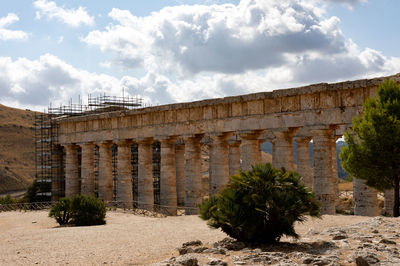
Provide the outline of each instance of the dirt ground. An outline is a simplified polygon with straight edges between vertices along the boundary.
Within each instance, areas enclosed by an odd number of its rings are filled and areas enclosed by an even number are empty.
[[[107,225],[87,227],[58,227],[56,222],[47,216],[47,211],[35,211],[31,212],[6,212],[0,213],[0,265],[29,265],[34,264],[57,265],[97,265],[101,264],[122,265],[146,265],[177,255],[176,248],[185,242],[198,239],[207,245],[227,237],[223,232],[207,227],[206,222],[195,216],[189,216],[158,218],[146,217],[120,212],[107,212]],[[340,225],[347,225],[363,221],[368,218],[353,216],[323,216],[323,219],[309,219],[306,223],[296,225],[297,232],[303,235],[311,228],[317,230]]]

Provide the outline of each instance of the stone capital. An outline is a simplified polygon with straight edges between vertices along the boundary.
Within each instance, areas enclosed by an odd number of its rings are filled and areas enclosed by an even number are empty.
[[[140,138],[136,138],[135,141],[136,142],[139,144],[152,144],[154,140],[153,137],[138,137]]]
[[[274,141],[275,143],[285,140],[290,143],[292,143],[293,139],[293,135],[296,133],[299,128],[282,128],[280,129],[273,129],[272,131],[275,137]]]
[[[110,148],[113,144],[114,143],[110,140],[104,140],[106,141],[97,142],[96,145],[98,145],[100,147]]]
[[[185,142],[190,141],[198,140],[199,142],[204,136],[204,134],[187,134],[182,136]]]
[[[85,143],[79,143],[78,145],[82,148],[87,147],[88,148],[92,148],[96,145],[92,142],[87,142]]]
[[[259,137],[263,132],[263,130],[239,130],[238,133],[241,138],[244,139],[254,140],[259,138]]]
[[[238,139],[233,140],[232,139],[228,140],[229,147],[230,146],[235,147],[239,147],[241,144],[241,140],[236,140]]]
[[[114,140],[114,143],[118,146],[125,146],[130,145],[132,144],[132,140],[130,139],[120,139],[118,140]]]
[[[63,147],[68,151],[76,150],[79,146],[74,143],[71,143],[67,144],[61,144],[62,148]]]
[[[296,143],[300,144],[298,143],[308,143],[312,140],[312,136],[295,136],[294,139],[296,142]]]
[[[161,143],[166,142],[171,143],[171,142],[175,143],[178,139],[178,136],[176,135],[159,135],[161,136],[156,136],[155,139],[159,140]]]
[[[207,135],[214,140],[215,139],[227,139],[233,135],[233,132],[212,132]]]

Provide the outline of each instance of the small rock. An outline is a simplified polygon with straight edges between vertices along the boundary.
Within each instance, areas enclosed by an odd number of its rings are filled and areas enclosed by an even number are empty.
[[[239,265],[244,265],[247,263],[243,261],[235,261],[234,264]]]
[[[201,253],[209,248],[205,247],[197,247],[199,248],[195,248],[193,251],[193,253]]]
[[[315,260],[311,257],[306,257],[308,258],[303,259],[302,263],[305,264],[310,264]]]
[[[184,247],[182,248],[178,248],[178,251],[180,255],[182,255],[190,253],[194,253],[194,252],[193,248],[188,247]]]
[[[372,254],[368,254],[366,255],[360,255],[356,257],[355,261],[357,266],[368,266],[376,264],[379,262],[379,259],[373,255]]]
[[[229,250],[240,250],[246,247],[245,243],[238,241],[235,240],[231,238],[226,238],[214,244],[214,247],[216,247],[220,246],[225,248]]]
[[[335,240],[340,240],[348,238],[347,237],[347,235],[345,234],[337,234],[335,235],[334,235],[332,239]]]
[[[213,258],[210,262],[207,263],[207,265],[218,265],[227,266],[228,264],[228,263],[222,260]]]
[[[378,243],[387,244],[396,245],[396,242],[388,239],[383,239]]]
[[[32,221],[32,225],[33,224],[37,223],[37,221]]]
[[[190,254],[185,254],[185,255],[177,257],[175,261],[175,262],[177,265],[190,266],[198,266],[198,262],[197,258],[193,256]]]
[[[315,260],[313,262],[313,266],[318,266],[329,265],[331,262],[328,260],[320,259]]]
[[[200,240],[194,240],[196,241],[191,241],[183,243],[182,246],[183,247],[195,246],[199,246],[203,244],[202,243]]]
[[[380,232],[379,231],[375,229],[376,230],[374,230],[371,232],[376,234]]]
[[[227,250],[223,248],[211,248],[207,249],[207,248],[201,252],[205,253],[218,254],[220,254],[225,255]]]
[[[254,253],[260,253],[263,251],[259,248],[257,248],[251,251]]]
[[[306,234],[309,235],[315,235],[319,233],[317,230],[311,228],[311,230],[310,228]]]

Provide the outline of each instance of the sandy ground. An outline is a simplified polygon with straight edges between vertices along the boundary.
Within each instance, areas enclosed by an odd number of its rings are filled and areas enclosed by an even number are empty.
[[[0,265],[27,265],[36,264],[53,265],[57,264],[66,265],[97,265],[101,264],[122,265],[147,265],[153,262],[161,261],[177,254],[176,248],[185,242],[199,239],[205,244],[209,244],[227,237],[223,232],[207,227],[206,222],[195,216],[170,217],[166,218],[156,218],[139,216],[128,213],[112,212],[107,212],[107,224],[102,226],[82,227],[58,227],[55,221],[47,216],[47,211],[35,211],[33,212],[6,212],[0,213]],[[310,219],[305,223],[296,225],[296,231],[303,236],[310,228],[320,230],[332,227],[354,224],[369,219],[365,217],[336,215],[338,216],[323,216],[323,219]]]

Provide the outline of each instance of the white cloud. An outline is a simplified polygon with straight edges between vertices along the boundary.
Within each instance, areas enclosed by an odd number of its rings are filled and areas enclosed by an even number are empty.
[[[239,4],[203,5],[187,5],[167,7],[146,17],[134,16],[129,10],[112,9],[109,15],[115,22],[104,29],[90,32],[83,40],[90,45],[98,46],[104,53],[111,53],[114,57],[111,63],[128,69],[143,68],[150,73],[159,73],[173,78],[175,84],[189,80],[210,80],[217,85],[219,75],[245,75],[258,72],[258,76],[251,74],[254,78],[266,79],[261,75],[270,75],[280,69],[292,73],[286,77],[286,84],[296,84],[300,81],[306,83],[317,81],[333,81],[370,75],[374,73],[390,73],[397,70],[389,67],[394,59],[385,57],[379,52],[369,49],[361,52],[350,39],[346,39],[340,28],[340,19],[336,17],[325,17],[325,5],[308,0],[301,1],[289,0],[242,0]],[[350,4],[357,1],[345,1]]]
[[[237,5],[228,4],[207,6],[183,6],[167,7],[147,17],[136,17],[126,10],[113,9],[108,15],[118,23],[108,27],[103,31],[93,31],[83,40],[89,44],[99,46],[102,51],[114,53],[115,58],[114,63],[128,68],[143,67],[150,69],[156,68],[163,72],[177,71],[181,74],[194,74],[206,71],[229,73],[239,73],[249,70],[277,66],[287,63],[287,54],[293,54],[306,53],[310,51],[327,54],[336,54],[345,50],[345,42],[339,27],[338,19],[323,19],[316,14],[313,7],[290,0],[282,1],[275,0],[269,1],[253,0],[255,1],[242,1]]]
[[[38,0],[33,3],[35,8],[39,11],[36,12],[36,18],[39,19],[46,16],[49,20],[54,18],[70,26],[74,27],[78,27],[82,25],[87,25],[92,26],[95,24],[94,17],[89,15],[84,7],[79,7],[76,9],[69,9],[58,7],[56,3],[52,1],[42,0]]]
[[[9,57],[0,57],[0,102],[17,102],[21,105],[42,106],[47,106],[51,102],[58,104],[68,102],[70,98],[76,99],[78,95],[87,95],[87,93],[105,92],[114,95],[119,94],[120,85],[119,80],[113,77],[106,75],[91,73],[84,70],[77,69],[59,59],[55,56],[50,54],[45,54],[38,60],[31,60],[24,58],[20,58],[14,61]]]
[[[28,38],[28,34],[26,32],[18,30],[12,30],[6,29],[6,27],[18,21],[19,21],[19,17],[16,14],[10,13],[5,17],[0,18],[0,40],[21,40],[26,39]]]
[[[288,0],[243,0],[237,5],[228,4],[205,6],[201,5],[168,7],[145,17],[136,17],[126,10],[113,9],[108,15],[115,21],[103,30],[92,31],[82,40],[91,45],[99,47],[103,52],[111,55],[112,60],[99,64],[106,68],[117,65],[125,70],[139,69],[138,73],[144,73],[142,77],[125,76],[119,79],[109,75],[92,73],[76,68],[49,54],[41,56],[39,60],[18,59],[14,61],[10,58],[0,56],[0,101],[47,106],[50,101],[67,103],[71,97],[84,96],[88,93],[104,92],[114,95],[120,95],[122,88],[131,95],[139,95],[154,104],[189,101],[291,87],[320,82],[331,82],[392,74],[400,70],[400,58],[386,56],[381,52],[369,48],[361,50],[352,40],[345,37],[340,28],[340,19],[336,17],[325,17],[323,7],[311,5],[309,0],[302,1]]]
[[[326,0],[330,2],[335,2],[349,5],[353,6],[361,3],[365,3],[369,1],[367,0]]]

